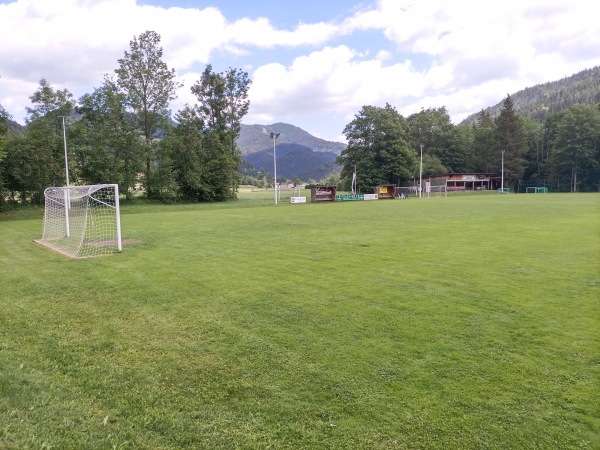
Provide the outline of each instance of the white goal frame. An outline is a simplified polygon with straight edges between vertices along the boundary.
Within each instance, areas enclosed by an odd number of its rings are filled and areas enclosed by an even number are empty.
[[[405,198],[409,198],[411,196],[417,197],[418,195],[418,190],[416,186],[396,186],[396,190],[398,198],[402,198],[403,193]]]
[[[45,213],[42,239],[35,241],[72,258],[82,258],[99,256],[122,251],[119,197],[118,184],[98,184],[96,185],[56,187],[49,187],[44,191],[45,201]]]
[[[548,191],[547,187],[526,187],[526,193],[540,193],[544,194],[548,193]]]
[[[426,187],[427,198],[431,198],[433,193],[433,198],[447,197],[447,186],[445,185],[431,185]]]

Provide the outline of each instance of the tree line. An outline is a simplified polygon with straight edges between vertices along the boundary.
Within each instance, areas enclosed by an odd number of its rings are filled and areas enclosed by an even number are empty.
[[[76,101],[68,90],[56,90],[44,78],[30,98],[32,106],[27,109],[26,126],[23,133],[9,133],[6,124],[10,117],[0,105],[0,203],[43,203],[44,188],[65,185],[65,140],[68,144],[68,166],[71,184],[118,183],[121,192],[131,199],[139,189],[147,198],[162,200],[184,199],[194,201],[223,201],[234,197],[240,177],[241,153],[235,143],[240,131],[241,121],[249,109],[248,90],[251,82],[246,73],[236,68],[217,74],[209,64],[191,89],[198,102],[194,105],[187,105],[175,115],[177,126],[170,122],[169,104],[181,84],[175,78],[175,73],[163,60],[159,34],[147,31],[130,41],[130,48],[119,61],[113,74],[106,74],[102,85]]]
[[[482,110],[472,125],[453,125],[445,107],[423,109],[404,118],[395,108],[388,104],[384,107],[364,106],[343,131],[349,145],[336,160],[342,168],[335,182],[344,190],[349,190],[355,172],[358,186],[364,193],[381,184],[412,184],[418,181],[422,157],[422,172],[424,176],[452,173],[488,173],[500,176],[503,167],[505,185],[515,191],[524,191],[526,186],[548,187],[553,191],[600,191],[600,105],[576,104],[558,112],[547,114],[543,121],[520,115],[515,110],[511,96],[507,94],[497,117],[493,118],[487,111]]]
[[[157,200],[222,201],[235,198],[238,185],[242,180],[266,187],[269,177],[242,163],[241,153],[236,144],[242,121],[249,108],[248,92],[251,82],[246,73],[236,68],[217,74],[209,64],[191,88],[198,104],[187,105],[175,114],[175,124],[171,122],[168,106],[180,84],[162,58],[159,34],[148,30],[131,41],[113,74],[106,74],[102,85],[76,101],[68,90],[56,90],[44,78],[30,98],[32,106],[28,109],[24,133],[11,133],[7,125],[10,116],[0,104],[0,207],[9,203],[42,203],[45,187],[65,185],[65,139],[68,143],[70,181],[75,184],[118,183],[122,193],[131,199],[139,191],[148,198]],[[502,165],[507,186],[514,190],[528,186],[546,186],[555,191],[598,191],[600,187],[600,105],[574,104],[563,110],[546,114],[542,121],[523,116],[516,111],[511,96],[507,95],[496,118],[483,109],[472,124],[453,125],[445,107],[427,108],[404,118],[393,106],[363,106],[343,131],[348,144],[337,159],[340,170],[319,181],[325,184],[337,184],[341,190],[349,190],[355,171],[359,188],[365,193],[380,184],[412,184],[422,168],[423,175],[474,172],[500,175]]]

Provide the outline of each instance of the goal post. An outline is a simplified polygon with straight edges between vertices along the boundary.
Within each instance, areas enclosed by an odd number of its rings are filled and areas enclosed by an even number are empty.
[[[45,190],[45,213],[42,239],[35,241],[65,255],[74,258],[81,258],[98,256],[122,251],[119,197],[118,184],[99,184],[95,185],[56,187],[50,187]]]

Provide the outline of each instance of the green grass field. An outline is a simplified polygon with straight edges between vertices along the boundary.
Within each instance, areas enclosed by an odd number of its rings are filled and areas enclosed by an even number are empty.
[[[600,449],[600,194],[497,195],[491,194],[456,195],[444,198],[291,205],[285,199],[273,206],[273,191],[243,191],[238,202],[206,205],[123,205],[122,234],[130,242],[119,255],[73,261],[31,241],[42,236],[42,219],[18,214],[0,216],[0,449],[145,449],[232,448],[255,449]]]

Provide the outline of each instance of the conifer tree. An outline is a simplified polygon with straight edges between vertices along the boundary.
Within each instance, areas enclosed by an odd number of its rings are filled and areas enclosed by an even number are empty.
[[[503,101],[501,110],[499,115],[496,119],[496,133],[498,148],[497,162],[497,167],[501,167],[502,152],[504,155],[504,174],[505,184],[509,185],[514,189],[518,186],[518,182],[524,174],[526,163],[524,156],[527,146],[523,128],[523,123],[521,117],[515,112],[513,103],[509,94]]]

